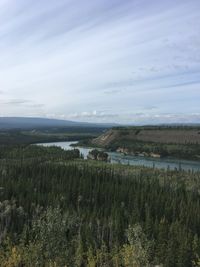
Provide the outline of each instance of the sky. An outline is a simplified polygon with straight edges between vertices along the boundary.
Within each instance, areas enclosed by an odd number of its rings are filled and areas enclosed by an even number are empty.
[[[15,116],[42,117],[91,122],[111,122],[129,124],[181,123],[200,123],[200,0],[194,0],[67,0],[44,0],[40,1],[30,0],[0,0],[0,116]]]

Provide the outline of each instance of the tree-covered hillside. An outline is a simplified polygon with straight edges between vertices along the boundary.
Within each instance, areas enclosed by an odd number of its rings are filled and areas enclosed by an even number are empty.
[[[80,266],[97,267],[102,266],[141,267],[146,266],[185,267],[200,266],[200,173],[165,171],[137,167],[114,165],[92,161],[83,161],[77,150],[65,151],[59,148],[47,148],[36,146],[21,146],[9,147],[3,146],[0,150],[0,261],[2,267],[43,266]]]

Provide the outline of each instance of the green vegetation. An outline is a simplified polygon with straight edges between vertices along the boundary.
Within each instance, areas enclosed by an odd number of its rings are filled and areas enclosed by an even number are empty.
[[[103,132],[104,128],[86,127],[62,127],[64,128],[58,127],[60,128],[46,128],[34,130],[0,130],[0,145],[27,144],[39,143],[46,142],[67,141],[82,140],[90,138],[94,138],[96,137]]]
[[[90,151],[87,157],[88,157],[88,159],[103,161],[107,161],[108,159],[108,154],[106,152],[95,149],[94,149]]]
[[[158,154],[162,157],[170,157],[186,159],[195,160],[200,160],[200,145],[192,144],[166,144],[149,142],[137,141],[126,141],[128,140],[121,141],[117,141],[117,140],[113,142],[109,146],[105,147],[110,150],[113,151],[117,150],[120,146],[120,148],[128,149],[128,153],[130,154],[135,153],[141,153],[145,152],[149,154],[152,153]]]
[[[200,173],[156,170],[146,168],[107,164],[102,162],[82,160],[77,150],[65,151],[57,147],[24,146],[0,146],[0,262],[2,267],[43,266],[61,267],[65,266],[112,267],[139,267],[161,265],[165,267],[189,267],[200,266]]]

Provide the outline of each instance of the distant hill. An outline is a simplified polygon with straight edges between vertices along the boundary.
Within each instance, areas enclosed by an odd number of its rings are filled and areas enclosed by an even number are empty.
[[[104,132],[99,136],[95,138],[91,141],[91,145],[98,147],[102,147],[110,150],[119,152],[124,154],[128,154],[136,156],[159,158],[164,157],[171,157],[179,159],[200,160],[200,127],[194,126],[146,126],[144,127],[116,127]]]
[[[43,118],[23,117],[0,117],[0,130],[22,129],[36,129],[40,128],[59,127],[92,127],[109,128],[115,126],[114,124],[95,123],[77,122],[64,120],[52,119]]]
[[[105,147],[110,147],[114,145],[117,146],[125,146],[130,147],[133,143],[138,142],[147,142],[167,144],[200,144],[200,127],[194,126],[146,126],[144,127],[117,127],[109,130],[104,133],[91,142],[95,145]]]

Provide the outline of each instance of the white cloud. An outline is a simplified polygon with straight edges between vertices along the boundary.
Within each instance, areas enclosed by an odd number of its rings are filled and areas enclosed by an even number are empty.
[[[158,107],[150,112],[179,114],[182,112],[190,118],[190,113],[199,112],[198,98],[200,100],[200,56],[199,47],[200,39],[199,0],[139,1],[120,1],[116,0],[106,1],[85,1],[77,0],[47,1],[19,0],[16,4],[9,0],[0,2],[0,90],[4,91],[0,95],[0,103],[4,103],[9,99],[14,99],[9,108],[1,104],[0,115],[30,115],[34,113],[40,116],[47,116],[54,113],[56,117],[62,116],[67,118],[74,115],[74,119],[119,121],[123,122],[130,120],[124,114],[144,113],[145,107]],[[21,99],[28,99],[31,103],[22,104],[16,102]],[[101,110],[106,110],[105,115]]]

